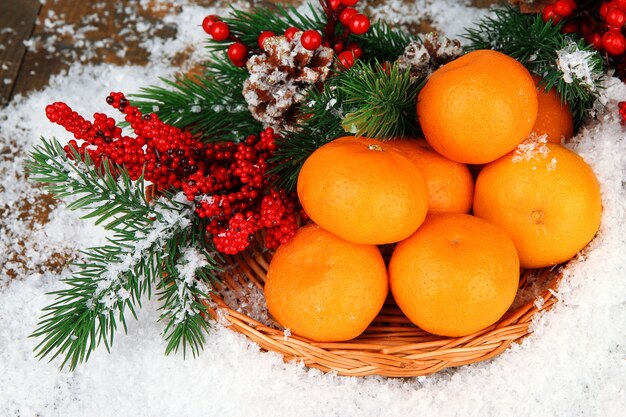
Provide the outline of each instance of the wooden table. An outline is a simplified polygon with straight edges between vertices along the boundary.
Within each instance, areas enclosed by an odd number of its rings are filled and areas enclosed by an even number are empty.
[[[4,105],[14,96],[45,87],[51,76],[67,69],[77,57],[94,64],[106,62],[121,65],[146,65],[148,61],[148,52],[140,46],[139,38],[123,35],[123,29],[136,29],[138,24],[152,26],[160,20],[165,13],[176,7],[175,0],[151,0],[146,8],[141,7],[137,1],[123,0],[47,0],[43,6],[39,0],[0,0],[0,106]],[[150,35],[167,39],[175,36],[176,27],[162,25]],[[63,28],[64,24],[87,29],[82,32],[83,42],[78,41]],[[506,0],[474,0],[472,4],[483,7]],[[198,5],[216,5],[216,0],[192,0]],[[296,3],[300,0],[268,0],[267,3]],[[384,0],[370,0],[370,4]],[[125,54],[117,54],[121,50],[126,50]]]

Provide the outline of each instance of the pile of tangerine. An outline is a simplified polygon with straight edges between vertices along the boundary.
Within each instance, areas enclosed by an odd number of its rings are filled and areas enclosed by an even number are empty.
[[[431,334],[454,337],[472,334],[497,322],[511,306],[518,288],[520,268],[542,268],[568,261],[587,245],[600,227],[601,197],[597,178],[581,157],[559,144],[573,135],[572,114],[552,90],[548,92],[519,62],[499,52],[486,50],[469,53],[435,71],[417,97],[417,114],[425,139],[379,140],[343,136],[320,148],[307,159],[298,177],[297,192],[303,208],[313,223],[302,228],[276,252],[268,268],[265,291],[269,313],[294,334],[319,342],[338,342],[355,338],[369,326],[381,309],[390,290],[395,302],[411,322]],[[389,263],[385,263],[378,247],[395,243]]]

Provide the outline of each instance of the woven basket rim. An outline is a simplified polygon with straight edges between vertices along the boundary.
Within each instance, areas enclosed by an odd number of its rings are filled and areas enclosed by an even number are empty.
[[[364,333],[355,339],[343,342],[315,342],[297,335],[286,336],[284,330],[267,325],[231,308],[215,290],[210,293],[211,301],[203,301],[207,308],[206,320],[212,319],[243,335],[260,346],[262,350],[280,353],[285,361],[300,361],[308,367],[345,376],[361,376],[412,377],[428,375],[444,369],[483,361],[501,354],[513,343],[518,342],[532,332],[530,326],[535,315],[550,310],[557,301],[556,290],[571,260],[563,264],[541,269],[521,271],[520,276],[520,289],[532,274],[544,283],[541,293],[516,308],[509,309],[498,322],[478,332],[463,337],[443,337],[430,334],[411,324],[398,307],[387,302],[377,317]],[[222,273],[223,282],[217,284],[223,289],[241,290],[243,284],[250,284],[262,291],[272,252],[262,249],[261,239],[253,243],[249,249],[235,256],[223,256],[229,266]],[[157,196],[156,186],[150,185],[145,189],[148,202]]]
[[[300,361],[308,367],[345,376],[363,376],[376,375],[388,377],[414,377],[432,374],[446,368],[461,366],[493,358],[503,352],[513,343],[518,342],[532,332],[530,326],[535,315],[548,310],[557,302],[555,291],[568,265],[564,264],[550,268],[522,271],[519,285],[524,286],[531,276],[545,284],[541,293],[518,307],[510,310],[496,323],[478,332],[462,337],[443,337],[430,334],[416,327],[402,314],[398,307],[387,302],[374,322],[360,337],[344,342],[315,342],[297,335],[287,335],[281,328],[268,326],[229,306],[217,292],[211,294],[211,303],[207,304],[210,317],[259,345],[262,350],[280,353],[285,361]],[[257,246],[237,255],[225,257],[230,267],[223,273],[223,289],[238,291],[245,285],[252,285],[262,291],[266,272],[271,258],[271,252],[262,250]]]

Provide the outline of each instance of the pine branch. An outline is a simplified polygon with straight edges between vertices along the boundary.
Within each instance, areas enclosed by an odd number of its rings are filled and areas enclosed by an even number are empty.
[[[542,77],[546,89],[556,88],[563,101],[568,103],[574,115],[577,126],[581,124],[583,119],[591,111],[598,96],[604,74],[604,65],[601,55],[574,35],[565,35],[560,32],[561,25],[554,25],[550,22],[543,22],[541,15],[526,15],[511,7],[494,10],[495,16],[483,18],[474,28],[468,30],[464,36],[470,43],[468,50],[493,49],[504,53],[518,60],[533,73]],[[579,68],[568,68],[567,62],[580,62]]]
[[[44,314],[32,336],[44,338],[36,347],[38,358],[64,356],[62,367],[68,364],[70,369],[87,360],[94,349],[102,342],[109,351],[119,324],[127,331],[125,312],[129,311],[136,319],[136,308],[141,306],[142,295],[150,296],[152,284],[161,282],[163,264],[169,265],[164,248],[184,244],[181,239],[189,234],[190,218],[194,216],[191,207],[184,199],[171,196],[160,198],[151,204],[146,201],[142,178],[134,184],[120,165],[111,167],[120,174],[118,179],[111,173],[110,164],[106,162],[99,168],[95,168],[87,153],[83,164],[70,161],[58,140],[44,140],[31,154],[27,166],[32,180],[47,183],[46,189],[59,197],[77,197],[69,208],[86,210],[87,214],[83,217],[94,218],[113,234],[107,245],[91,248],[83,252],[85,260],[74,265],[78,270],[71,276],[63,280],[67,288],[51,293],[56,296],[55,302],[44,309]],[[198,332],[199,322],[184,318],[177,324],[189,327],[175,343],[185,343]],[[80,160],[80,154],[73,148],[74,161]]]
[[[309,13],[305,15],[301,13],[294,7],[287,7],[281,6],[257,8],[251,11],[244,11],[231,8],[230,15],[222,19],[229,27],[231,34],[237,37],[246,45],[252,49],[258,49],[258,36],[264,31],[271,31],[277,34],[281,34],[290,27],[295,27],[305,30],[310,29],[323,31],[326,21],[326,17],[322,11],[309,4]],[[219,50],[227,50],[229,43],[211,41],[207,43],[207,48],[212,51]]]
[[[341,124],[345,130],[358,136],[382,139],[416,135],[418,131],[418,125],[416,113],[416,101],[417,95],[424,83],[412,83],[409,70],[401,70],[397,64],[388,64],[384,66],[377,63],[365,64],[357,62],[351,71],[344,77],[340,77],[337,82],[337,89],[345,96],[343,103],[353,110],[346,114]]]
[[[208,294],[211,290],[215,277],[214,273],[217,268],[212,255],[208,253],[204,247],[204,236],[194,236],[193,230],[205,230],[200,227],[192,227],[185,230],[179,240],[187,243],[182,246],[172,239],[165,247],[164,277],[159,286],[160,291],[160,298],[163,302],[161,320],[166,321],[167,325],[163,332],[164,337],[167,342],[166,353],[177,352],[181,345],[184,357],[188,345],[195,357],[202,350],[205,341],[204,334],[209,329],[209,324],[204,318],[210,298]]]
[[[361,47],[363,51],[363,56],[366,61],[389,62],[395,61],[403,54],[405,49],[411,42],[420,40],[418,36],[399,29],[393,28],[383,21],[376,21],[365,34],[359,36],[351,35],[351,39],[357,42]]]
[[[248,106],[242,94],[242,86],[249,73],[244,69],[238,68],[220,58],[215,57],[208,65],[204,75],[192,78],[184,77],[177,78],[175,82],[164,80],[168,87],[150,87],[141,89],[140,93],[134,95],[134,102],[144,114],[156,112],[162,121],[180,128],[188,128],[192,133],[200,135],[206,141],[226,140],[234,141],[249,135],[256,134],[262,130],[262,125],[252,118],[248,110]]]

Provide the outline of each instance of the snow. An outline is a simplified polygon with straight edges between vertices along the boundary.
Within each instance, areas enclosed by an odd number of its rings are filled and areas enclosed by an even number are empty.
[[[168,65],[175,53],[193,45],[192,59],[200,59],[204,51],[199,46],[204,38],[196,19],[216,10],[183,4],[181,14],[168,14],[163,21],[179,29],[173,42],[141,37],[151,48],[149,67],[78,64],[52,79],[46,89],[15,99],[0,111],[0,344],[0,416],[198,416],[446,416],[623,416],[626,408],[626,170],[626,129],[619,124],[617,102],[626,99],[626,86],[610,78],[602,91],[605,109],[568,145],[592,166],[602,186],[604,211],[600,233],[567,274],[556,295],[560,301],[553,310],[534,320],[532,335],[492,360],[442,372],[429,376],[408,379],[350,378],[308,369],[297,363],[284,363],[278,354],[261,352],[257,345],[220,324],[215,324],[200,357],[165,356],[158,300],[144,302],[137,321],[129,320],[129,335],[119,334],[110,354],[102,347],[88,361],[74,372],[59,369],[60,360],[38,361],[32,351],[38,340],[27,337],[34,330],[42,308],[53,300],[44,293],[60,289],[59,277],[69,274],[69,267],[59,259],[79,257],[78,249],[105,243],[102,230],[60,205],[41,199],[41,190],[23,179],[24,157],[41,136],[69,139],[62,129],[45,121],[44,105],[60,99],[85,115],[105,109],[104,99],[109,91],[137,92],[142,85],[159,83],[158,76],[171,76],[175,70]],[[398,21],[417,20],[426,14],[454,33],[483,11],[472,10],[463,2],[417,0],[403,10],[398,0],[389,0],[379,8]],[[65,28],[59,17],[49,16],[50,24]],[[189,252],[187,258],[192,263],[197,254]],[[257,298],[252,288],[248,300]]]

